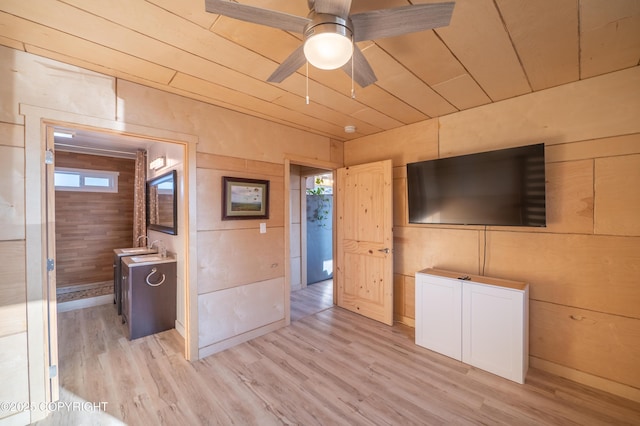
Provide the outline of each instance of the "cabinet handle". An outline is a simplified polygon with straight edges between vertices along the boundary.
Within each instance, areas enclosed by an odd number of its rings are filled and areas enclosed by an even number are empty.
[[[150,277],[156,273],[158,272],[156,267],[155,266],[147,276],[146,279],[146,283],[150,286],[155,287],[159,286],[164,283],[166,276],[165,274],[162,274],[162,277],[160,281],[156,283],[151,283],[150,281]]]
[[[378,251],[386,254],[390,253],[390,249],[388,248],[384,248],[382,249],[378,249]]]

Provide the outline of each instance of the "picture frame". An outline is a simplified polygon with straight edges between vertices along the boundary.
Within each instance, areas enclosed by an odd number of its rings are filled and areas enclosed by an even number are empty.
[[[269,182],[271,181],[224,176],[222,180],[223,191],[222,210],[222,220],[269,219]]]

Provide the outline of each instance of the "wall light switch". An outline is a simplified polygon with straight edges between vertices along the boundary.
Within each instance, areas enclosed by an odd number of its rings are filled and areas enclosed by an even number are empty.
[[[266,223],[260,223],[260,233],[262,234],[266,233]]]

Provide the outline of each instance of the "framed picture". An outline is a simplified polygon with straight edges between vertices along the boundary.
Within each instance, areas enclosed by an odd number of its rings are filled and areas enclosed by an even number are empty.
[[[222,220],[251,219],[267,219],[269,216],[269,181],[229,177],[224,176],[223,179],[223,193]]]

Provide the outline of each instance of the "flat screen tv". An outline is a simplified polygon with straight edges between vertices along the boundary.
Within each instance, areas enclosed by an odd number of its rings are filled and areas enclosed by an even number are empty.
[[[495,225],[502,226],[523,226],[542,227],[546,225],[545,167],[544,143],[532,145],[407,164],[407,178],[409,223],[420,224]]]

